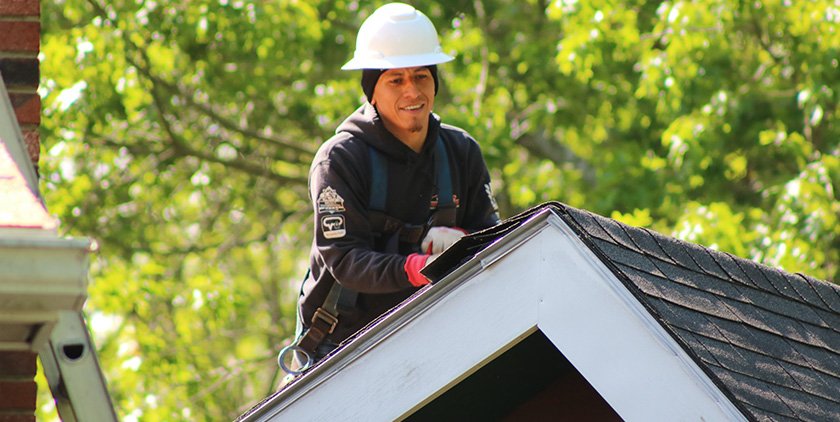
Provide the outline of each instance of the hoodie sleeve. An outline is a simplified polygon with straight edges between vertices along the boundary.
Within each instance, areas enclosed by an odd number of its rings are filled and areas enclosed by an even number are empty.
[[[309,182],[309,193],[314,208],[315,246],[313,250],[312,263],[320,267],[320,271],[329,271],[337,282],[360,293],[390,293],[412,288],[404,268],[407,257],[396,254],[381,253],[374,250],[374,239],[367,213],[370,186],[369,163],[366,147],[351,142],[331,144],[318,153],[310,171]]]
[[[499,223],[498,207],[493,195],[490,183],[490,175],[482,156],[480,149],[477,143],[472,141],[469,155],[469,163],[470,171],[468,175],[469,184],[467,192],[467,208],[465,211],[464,229],[471,233],[477,231],[490,227]]]

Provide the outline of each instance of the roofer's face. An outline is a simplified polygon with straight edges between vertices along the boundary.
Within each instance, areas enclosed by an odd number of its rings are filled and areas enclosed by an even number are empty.
[[[382,118],[386,128],[399,138],[404,134],[418,133],[424,131],[428,125],[429,114],[433,106],[435,94],[434,80],[429,70],[425,67],[413,67],[410,68],[389,69],[380,76],[375,86],[373,97],[371,103],[376,106],[380,117]]]

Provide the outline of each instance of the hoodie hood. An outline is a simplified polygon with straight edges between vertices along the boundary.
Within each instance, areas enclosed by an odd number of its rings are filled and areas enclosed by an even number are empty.
[[[430,154],[440,130],[440,118],[433,113],[429,113],[429,126],[425,142],[419,155],[388,131],[381,120],[375,107],[367,102],[346,119],[337,129],[336,133],[346,132],[379,150],[384,154],[400,161],[409,161],[423,155]]]

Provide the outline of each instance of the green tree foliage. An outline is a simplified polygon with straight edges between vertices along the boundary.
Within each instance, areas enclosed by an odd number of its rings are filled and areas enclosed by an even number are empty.
[[[99,241],[87,310],[118,412],[124,420],[230,420],[274,390],[280,377],[273,356],[293,336],[297,287],[304,273],[311,234],[306,178],[313,152],[360,102],[359,73],[338,70],[351,55],[358,26],[382,2],[222,0],[59,0],[42,4],[43,186],[50,210],[58,216],[65,234],[90,236]],[[457,60],[441,66],[442,87],[435,110],[447,122],[466,128],[481,142],[504,217],[552,199],[795,272],[837,281],[840,258],[837,188],[840,182],[839,73],[840,3],[829,0],[742,2],[730,0],[699,1],[464,0],[411,2],[435,21],[445,50],[457,52]]]

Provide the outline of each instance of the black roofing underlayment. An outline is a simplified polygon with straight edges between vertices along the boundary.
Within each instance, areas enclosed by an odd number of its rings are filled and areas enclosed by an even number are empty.
[[[628,288],[745,415],[754,421],[840,421],[840,286],[799,274],[791,274],[744,259],[665,236],[647,229],[632,227],[604,217],[558,203],[547,203],[505,221],[502,225],[459,242],[462,253],[450,254],[466,260],[476,252],[517,227],[536,213],[548,208],[561,217]],[[444,276],[442,261],[439,268],[430,270],[433,275]]]

